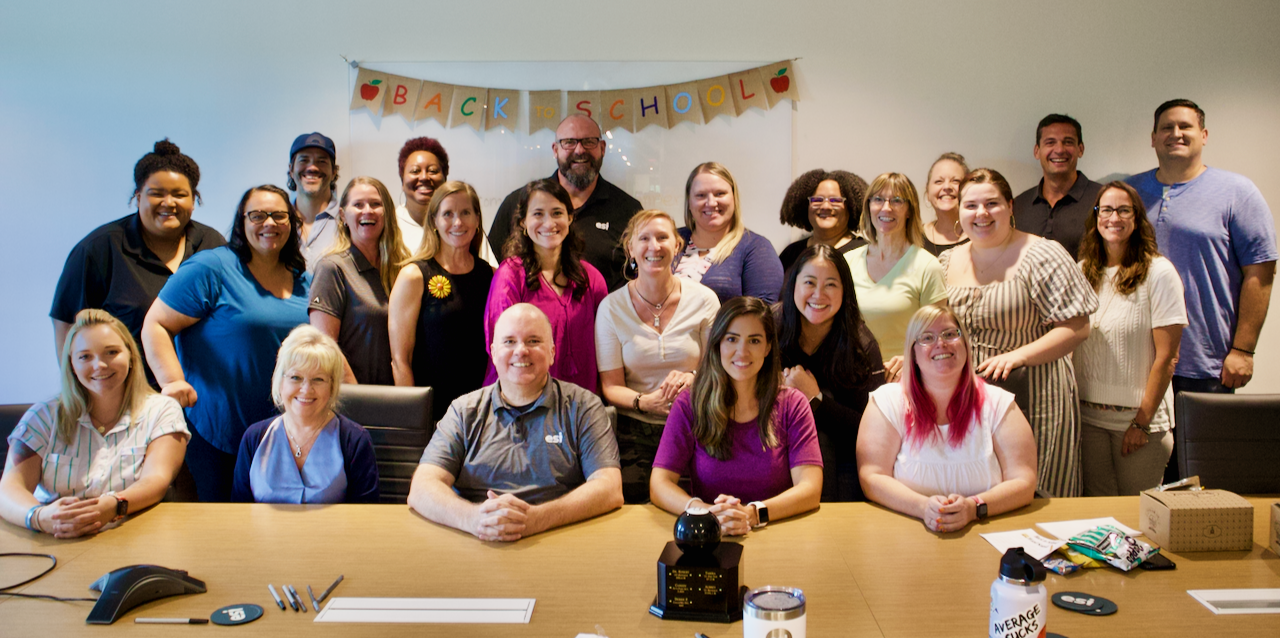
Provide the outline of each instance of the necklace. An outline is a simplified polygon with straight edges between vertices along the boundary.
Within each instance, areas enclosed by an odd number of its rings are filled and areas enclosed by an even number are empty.
[[[640,293],[638,285],[634,286],[633,290],[640,299],[652,308],[651,313],[653,316],[653,326],[658,329],[660,322],[660,316],[663,309],[663,306],[674,292],[676,288],[674,277],[672,283],[668,292],[661,302],[655,304],[646,298]]]
[[[301,458],[303,445],[296,442],[288,427],[282,423],[286,434],[286,436],[294,448],[294,454],[295,458]],[[305,444],[310,445],[316,439],[319,433],[323,430],[323,426],[315,430]]]
[[[976,268],[979,275],[985,275],[987,269],[988,269],[1001,260],[1007,252],[1010,246],[1012,245],[1013,234],[1011,231],[1007,239],[1006,238],[1004,248],[997,257],[990,261],[986,267],[978,267],[978,261],[975,257],[972,244],[970,250],[971,260]]]

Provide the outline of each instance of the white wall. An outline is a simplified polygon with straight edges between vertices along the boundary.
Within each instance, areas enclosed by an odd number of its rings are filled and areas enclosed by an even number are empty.
[[[1080,168],[1092,177],[1141,171],[1156,164],[1149,143],[1151,111],[1172,96],[1194,99],[1208,110],[1208,163],[1252,177],[1275,210],[1280,210],[1280,130],[1275,125],[1280,90],[1280,5],[1270,0],[1217,2],[1137,0],[1084,2],[843,0],[778,2],[774,0],[612,2],[492,0],[486,4],[408,0],[374,2],[296,1],[191,3],[86,0],[6,4],[0,14],[0,203],[6,232],[0,234],[0,296],[4,301],[0,403],[32,401],[53,393],[57,383],[47,311],[65,254],[91,228],[128,213],[132,165],[156,140],[168,135],[201,164],[204,201],[195,218],[225,231],[237,196],[250,184],[283,181],[289,143],[300,131],[323,130],[338,140],[340,165],[347,128],[347,68],[339,56],[375,61],[769,60],[800,57],[797,72],[803,96],[794,118],[793,165],[797,173],[815,167],[844,168],[868,177],[890,169],[907,172],[920,182],[933,156],[950,149],[1004,172],[1020,191],[1040,176],[1031,152],[1035,122],[1048,112],[1068,112],[1083,122],[1087,151]],[[1280,366],[1262,365],[1279,355],[1280,316],[1264,329],[1252,391],[1280,392]]]

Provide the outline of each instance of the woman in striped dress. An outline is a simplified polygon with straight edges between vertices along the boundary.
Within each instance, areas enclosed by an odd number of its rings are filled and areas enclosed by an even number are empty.
[[[1036,439],[1038,456],[1038,488],[1056,497],[1081,496],[1082,484],[1078,392],[1069,353],[1089,336],[1089,315],[1098,308],[1098,298],[1065,249],[1058,243],[1019,231],[1013,226],[1011,188],[1002,175],[992,169],[978,169],[966,175],[960,187],[960,225],[971,242],[944,252],[940,258],[951,306],[971,338],[977,373],[997,382],[1006,379],[1016,368],[1027,367],[1030,395],[1029,420]]]

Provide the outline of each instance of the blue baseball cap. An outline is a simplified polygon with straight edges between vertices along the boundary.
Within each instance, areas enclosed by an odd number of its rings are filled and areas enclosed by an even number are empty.
[[[330,155],[331,161],[336,161],[336,148],[334,142],[328,137],[318,132],[300,135],[294,141],[291,147],[290,154],[290,163],[301,149],[312,147],[321,149],[325,151]]]

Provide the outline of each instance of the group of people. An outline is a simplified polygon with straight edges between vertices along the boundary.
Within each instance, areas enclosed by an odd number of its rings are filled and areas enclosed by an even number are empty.
[[[433,386],[437,426],[412,482],[408,504],[428,518],[490,540],[512,540],[630,503],[650,502],[675,514],[700,503],[718,515],[725,533],[739,534],[835,500],[871,500],[908,514],[940,533],[1027,504],[1037,491],[1054,496],[1133,494],[1160,483],[1172,452],[1172,391],[1229,391],[1248,382],[1277,257],[1274,223],[1260,193],[1246,178],[1203,165],[1204,112],[1192,102],[1174,99],[1156,109],[1152,140],[1160,168],[1103,186],[1075,168],[1084,150],[1081,125],[1065,114],[1042,119],[1033,149],[1045,178],[1017,197],[1002,174],[946,152],[928,170],[924,195],[936,218],[925,225],[919,192],[905,173],[884,173],[868,182],[847,171],[812,170],[795,179],[782,201],[780,221],[812,233],[777,253],[768,240],[746,228],[733,174],[715,161],[695,166],[686,182],[683,227],[665,211],[651,210],[599,175],[607,145],[591,118],[570,115],[556,130],[556,172],[507,196],[486,239],[478,195],[466,182],[449,181],[449,156],[436,139],[411,138],[398,154],[404,205],[376,178],[356,177],[337,195],[336,148],[320,133],[299,136],[290,151],[288,192],[270,184],[249,189],[240,200],[228,239],[191,219],[200,175],[197,164],[166,139],[134,167],[136,213],[94,230],[69,255],[51,310],[63,379],[61,395],[33,406],[14,431],[0,489],[0,517],[62,538],[91,533],[161,499],[186,460],[201,500],[300,503],[377,502],[377,471],[369,434],[340,413],[342,383]]]

